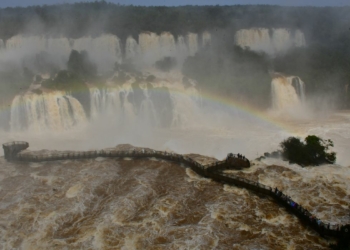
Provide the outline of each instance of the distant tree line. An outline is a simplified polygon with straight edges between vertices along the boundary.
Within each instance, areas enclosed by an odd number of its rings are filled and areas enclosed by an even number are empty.
[[[150,31],[158,33],[169,31],[175,35],[184,34],[188,32],[202,32],[206,30],[212,31],[226,29],[230,32],[243,28],[260,27],[302,29],[307,36],[307,40],[314,42],[331,43],[335,41],[339,35],[349,28],[350,22],[350,7],[286,7],[266,5],[205,6],[156,7],[145,7],[114,4],[103,1],[87,2],[71,4],[51,5],[9,8],[0,9],[0,38],[7,39],[19,33],[42,34],[54,36],[62,35],[71,38],[75,38],[87,35],[97,36],[102,33],[112,33],[124,40],[128,35],[136,36],[143,31]]]

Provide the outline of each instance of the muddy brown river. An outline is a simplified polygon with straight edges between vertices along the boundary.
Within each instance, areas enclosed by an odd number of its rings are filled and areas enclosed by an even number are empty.
[[[174,249],[328,249],[329,242],[310,229],[303,226],[298,219],[266,197],[259,196],[244,189],[220,184],[197,175],[193,171],[175,163],[158,160],[153,158],[140,160],[99,158],[88,160],[73,160],[37,163],[8,163],[1,157],[0,164],[0,249]],[[278,166],[270,162],[255,162],[251,169],[233,173],[272,186],[276,186],[325,222],[336,223],[349,223],[348,213],[349,195],[346,178],[336,178],[337,166],[325,166],[328,170],[333,169],[332,175],[322,176],[317,174],[314,169],[301,169],[291,166]],[[206,158],[197,156],[197,160],[203,162]]]

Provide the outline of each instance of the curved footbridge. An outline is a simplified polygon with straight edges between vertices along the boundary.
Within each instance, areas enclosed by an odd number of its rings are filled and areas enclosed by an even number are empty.
[[[241,169],[250,167],[249,160],[239,155],[228,154],[227,158],[222,161],[217,161],[207,165],[203,165],[189,157],[179,154],[160,151],[144,148],[136,148],[132,150],[121,150],[117,148],[89,151],[28,151],[29,143],[16,141],[3,144],[4,154],[5,159],[9,161],[37,162],[73,159],[84,159],[100,157],[119,157],[142,158],[148,158],[152,157],[176,162],[185,164],[198,174],[204,177],[212,179],[219,182],[245,188],[257,193],[263,194],[273,198],[279,204],[295,215],[305,224],[311,227],[322,236],[328,236],[336,238],[344,244],[349,245],[350,237],[350,225],[331,225],[323,222],[314,216],[306,209],[276,188],[274,188],[230,174],[230,175],[225,174],[222,170],[227,169]]]

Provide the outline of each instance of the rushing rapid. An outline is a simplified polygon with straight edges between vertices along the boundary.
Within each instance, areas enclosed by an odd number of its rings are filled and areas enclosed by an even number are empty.
[[[4,195],[1,207],[2,218],[0,222],[2,226],[1,243],[5,249],[11,248],[34,249],[40,248],[61,249],[66,247],[92,249],[179,249],[191,248],[250,249],[254,248],[273,249],[311,249],[315,247],[326,250],[329,242],[321,238],[312,231],[304,228],[296,218],[270,200],[258,196],[240,188],[225,186],[201,177],[177,164],[153,159],[141,160],[96,158],[91,160],[70,160],[57,162],[12,164],[1,161],[1,189],[0,193]],[[333,187],[335,179],[317,179],[320,185],[310,185],[312,181],[297,171],[284,167],[267,167],[257,161],[255,167],[241,173],[245,178],[257,179],[262,183],[271,182],[277,173],[279,179],[283,176],[285,181],[274,183],[287,194],[293,193],[299,202],[322,219],[332,222],[334,216],[339,223],[347,222],[344,195],[342,189],[346,187],[346,178],[336,179],[339,188]],[[192,155],[200,162],[211,162],[210,158]],[[332,207],[330,214],[329,202],[339,202],[339,206]],[[313,192],[320,192],[325,195],[321,200]],[[20,219],[16,214],[21,214]]]

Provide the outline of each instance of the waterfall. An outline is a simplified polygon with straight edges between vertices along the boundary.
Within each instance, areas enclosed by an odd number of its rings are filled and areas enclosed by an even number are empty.
[[[119,38],[113,35],[109,35],[105,34],[95,38],[89,37],[84,37],[73,40],[73,49],[80,51],[85,50],[89,52],[90,58],[92,58],[99,68],[99,71],[109,71],[113,69],[115,62],[122,63],[122,53]]]
[[[129,36],[126,41],[125,55],[126,59],[135,60],[140,53],[139,49],[140,50],[139,46],[137,42],[133,37]]]
[[[146,86],[143,92],[144,92],[145,99],[142,102],[140,106],[139,119],[140,122],[143,122],[143,125],[147,127],[159,127],[160,125],[160,121],[157,114],[155,107],[150,95],[149,91]]]
[[[95,38],[89,37],[83,37],[76,39],[68,39],[63,37],[53,38],[42,36],[29,36],[17,35],[7,40],[4,46],[6,47],[2,51],[2,58],[13,58],[16,54],[16,58],[20,60],[27,55],[34,55],[43,51],[47,52],[55,58],[59,66],[63,67],[68,60],[69,55],[72,49],[80,51],[83,50],[87,50],[91,58],[93,58],[98,66],[100,71],[108,71],[113,69],[115,62],[122,62],[122,52],[119,38],[113,35],[105,34]]]
[[[200,112],[200,101],[199,94],[191,80],[187,80],[192,84],[183,84],[182,80],[182,75],[172,78],[165,80],[155,79],[152,83],[145,80],[137,80],[133,77],[121,85],[113,84],[111,79],[104,87],[89,86],[90,102],[90,107],[89,122],[81,103],[69,94],[61,91],[44,91],[40,94],[29,92],[16,96],[13,101],[11,107],[10,121],[11,131],[15,132],[20,131],[62,131],[69,130],[78,125],[87,124],[87,122],[98,124],[109,122],[117,129],[128,131],[139,128],[182,127],[180,128],[196,127],[199,119],[198,115]],[[167,75],[164,77],[172,77]]]
[[[193,56],[198,50],[198,35],[194,33],[189,33],[187,36],[187,41],[189,53],[190,56]]]
[[[211,34],[208,32],[204,32],[202,35],[202,47],[206,47],[206,46],[211,44]]]
[[[150,32],[146,32],[148,33],[141,33],[139,36],[139,43],[142,59],[143,62],[147,64],[150,63],[152,64],[161,58],[160,52],[159,50],[160,46],[159,41],[159,37],[157,34]]]
[[[14,99],[11,106],[11,131],[20,131],[26,129],[37,131],[49,130],[56,131],[68,130],[74,126],[84,123],[87,120],[82,106],[79,101],[66,93],[58,91],[52,91],[54,92],[42,93],[44,94],[27,93],[23,95],[17,95]]]
[[[296,30],[294,36],[294,46],[299,47],[304,47],[306,46],[306,42],[304,34],[299,30]]]
[[[303,81],[298,77],[293,76],[291,77],[287,78],[291,80],[288,80],[292,82],[292,85],[296,91],[297,94],[301,102],[304,103],[305,101],[305,85]]]
[[[135,121],[136,117],[133,104],[129,102],[127,98],[131,91],[130,86],[124,86],[122,87],[106,87],[102,88],[92,87],[89,88],[90,91],[91,119],[94,122],[98,122],[102,117],[107,117],[112,119],[118,123],[122,122],[125,124],[131,124]]]
[[[291,32],[289,30],[285,29],[272,29],[272,45],[275,53],[279,53],[285,51],[287,51],[293,44],[293,40],[291,36]]]
[[[183,62],[189,54],[188,48],[186,44],[185,38],[183,36],[179,36],[177,39],[177,59],[181,62]]]
[[[62,68],[65,68],[66,62],[67,64],[68,57],[70,53],[72,48],[71,47],[69,39],[62,37],[60,38],[48,38],[47,41],[47,52],[48,52],[56,57],[58,61],[58,65]]]
[[[274,113],[282,115],[289,114],[297,112],[301,109],[303,109],[303,105],[305,101],[305,89],[304,84],[299,77],[291,76],[287,77],[280,75],[276,76],[278,77],[273,78],[272,83],[272,108]]]
[[[91,87],[89,88],[90,92],[91,114],[92,119],[98,119],[99,115],[106,114],[114,114],[117,116],[121,114],[124,100],[122,100],[121,96],[122,96],[124,92],[122,89],[116,88],[104,88],[100,89],[95,87]]]
[[[247,47],[254,51],[264,51],[268,53],[273,53],[273,49],[271,40],[269,32],[269,30],[264,28],[254,28],[252,29],[243,29],[238,31],[235,35],[235,44],[240,46],[244,48]]]
[[[125,42],[125,51],[122,51],[121,41],[116,35],[104,34],[97,37],[86,36],[75,39],[70,39],[63,37],[29,36],[19,35],[14,36],[5,42],[0,39],[0,53],[3,59],[17,60],[21,64],[24,58],[31,59],[26,61],[26,66],[36,72],[35,66],[31,63],[38,53],[47,52],[50,57],[50,63],[52,63],[60,68],[65,68],[70,53],[72,49],[79,51],[86,50],[98,67],[99,72],[108,72],[113,70],[116,62],[121,63],[125,59],[134,63],[148,66],[152,66],[157,61],[165,57],[175,57],[180,66],[188,56],[192,56],[198,51],[199,47],[203,47],[211,43],[211,34],[207,32],[202,33],[202,44],[199,44],[198,38],[198,34],[192,33],[188,33],[185,37],[180,36],[176,39],[170,32],[163,32],[159,35],[152,32],[144,32],[139,34],[138,43],[133,37],[129,36]],[[41,73],[40,68],[38,74]]]
[[[248,47],[254,51],[261,51],[272,55],[285,52],[293,46],[298,47],[302,47],[306,46],[305,36],[301,30],[295,30],[294,33],[290,30],[282,28],[272,29],[271,30],[264,28],[252,28],[250,29],[242,29],[237,31],[235,35],[235,44],[243,48]]]
[[[172,56],[170,57],[175,57],[177,52],[176,49],[176,45],[174,37],[171,33],[167,32],[163,32],[160,36],[159,43],[160,47],[160,51],[161,57]]]
[[[1,51],[10,53],[10,55],[3,54],[2,56],[6,58],[15,55],[18,57],[18,55],[21,55],[22,57],[42,51],[46,51],[47,49],[47,42],[45,37],[41,36],[27,36],[17,35],[5,41],[5,50]]]
[[[136,42],[133,38],[129,37],[126,42],[126,59],[134,58],[138,55],[138,59],[144,64],[149,65],[153,65],[157,61],[165,57],[175,57],[180,64],[189,56],[193,56],[198,50],[200,45],[198,41],[198,35],[194,33],[188,33],[185,37],[181,36],[178,36],[176,41],[172,34],[168,32],[164,32],[159,35],[155,33],[149,32],[144,32],[139,35],[139,42],[138,47]],[[209,32],[204,32],[202,36],[202,46],[210,44],[211,40],[211,36]]]
[[[151,83],[142,81],[140,83],[129,81],[118,87],[108,87],[102,88],[90,87],[91,119],[97,122],[107,116],[111,118],[116,122],[117,129],[121,129],[122,123],[124,125],[156,128],[157,127],[178,127],[185,128],[198,126],[198,115],[200,112],[200,99],[198,91],[193,87],[194,83],[190,86],[186,88],[182,81],[182,75],[171,78],[169,75],[167,81],[157,80]],[[186,94],[178,94],[180,92]]]

